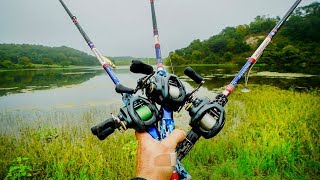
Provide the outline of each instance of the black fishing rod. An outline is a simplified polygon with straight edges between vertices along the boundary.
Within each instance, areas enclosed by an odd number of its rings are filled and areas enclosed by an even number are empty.
[[[192,128],[188,133],[186,139],[179,143],[176,149],[178,155],[178,159],[182,160],[185,156],[192,148],[198,139],[202,136],[206,139],[212,138],[220,132],[224,125],[225,121],[225,114],[224,107],[228,101],[227,97],[230,95],[233,90],[240,79],[249,68],[253,66],[262,54],[264,50],[271,41],[275,35],[283,25],[302,0],[297,0],[280,21],[276,25],[261,44],[235,77],[222,93],[216,96],[215,100],[211,101],[207,98],[196,98],[191,96],[186,108],[189,112],[191,119],[189,124]],[[185,74],[195,81],[200,87],[202,78],[190,68],[185,70]]]

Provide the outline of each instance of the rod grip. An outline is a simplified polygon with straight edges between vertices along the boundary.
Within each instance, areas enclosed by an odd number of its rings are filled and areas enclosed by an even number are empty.
[[[200,84],[203,80],[203,78],[198,74],[190,67],[188,67],[184,70],[184,74],[190,78],[198,84]]]
[[[153,73],[153,67],[150,65],[146,64],[139,60],[132,60],[132,62],[130,66],[130,71],[134,73],[140,73],[144,74],[149,75]]]
[[[177,158],[180,162],[183,159],[192,148],[193,146],[196,142],[201,136],[200,134],[195,131],[197,130],[191,129],[188,133],[186,138],[178,144],[176,148]]]

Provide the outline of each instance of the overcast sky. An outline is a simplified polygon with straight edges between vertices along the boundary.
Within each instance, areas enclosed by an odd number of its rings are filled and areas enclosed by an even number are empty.
[[[170,51],[188,46],[195,39],[204,40],[218,33],[224,28],[228,26],[236,26],[242,24],[247,24],[251,21],[258,15],[266,15],[270,17],[283,16],[287,10],[291,7],[295,0],[155,0],[155,5],[161,46],[162,56],[166,57]],[[150,4],[150,0],[63,0],[71,11],[77,17],[80,24],[89,37],[100,51],[107,56],[123,56],[146,57],[154,57],[154,44]],[[39,44],[49,46],[60,46],[65,45],[92,54],[89,48],[61,5],[59,0],[0,0],[0,43],[18,43]],[[313,2],[316,0],[303,0],[299,6],[303,6]]]

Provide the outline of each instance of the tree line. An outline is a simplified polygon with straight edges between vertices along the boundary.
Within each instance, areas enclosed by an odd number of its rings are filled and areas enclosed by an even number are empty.
[[[202,41],[198,39],[191,42],[189,46],[174,51],[169,54],[173,65],[200,64],[242,64],[246,62],[248,57],[250,57],[257,48],[280,19],[280,17],[275,17],[257,16],[253,21],[248,24],[224,28],[219,34],[212,36],[206,40]],[[258,63],[270,65],[309,65],[320,64],[320,4],[318,1],[306,6],[297,8],[285,24],[266,49]],[[167,57],[166,64],[169,65],[169,61]]]
[[[9,69],[30,68],[34,68],[40,64],[49,67],[52,65],[56,65],[64,67],[71,65],[80,66],[95,66],[100,65],[99,61],[93,56],[78,50],[68,47],[64,46],[58,47],[49,47],[41,45],[19,44],[0,44],[0,69]],[[150,64],[156,64],[155,58],[139,58],[128,56],[122,56],[120,57],[108,57],[117,65],[130,65],[133,59],[137,59]]]
[[[66,66],[71,65],[88,66],[97,65],[99,64],[94,57],[83,52],[69,47],[64,46],[58,47],[49,47],[40,45],[20,44],[0,44],[0,68],[10,69],[19,68],[32,68],[36,64],[41,64],[50,66],[51,65],[57,65]]]

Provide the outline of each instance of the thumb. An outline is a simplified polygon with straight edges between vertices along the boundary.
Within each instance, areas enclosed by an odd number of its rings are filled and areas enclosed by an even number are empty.
[[[176,129],[174,130],[173,130],[171,134],[167,137],[161,141],[161,145],[162,144],[168,147],[168,148],[175,149],[178,143],[185,139],[186,135],[186,133],[185,132],[181,130]]]

